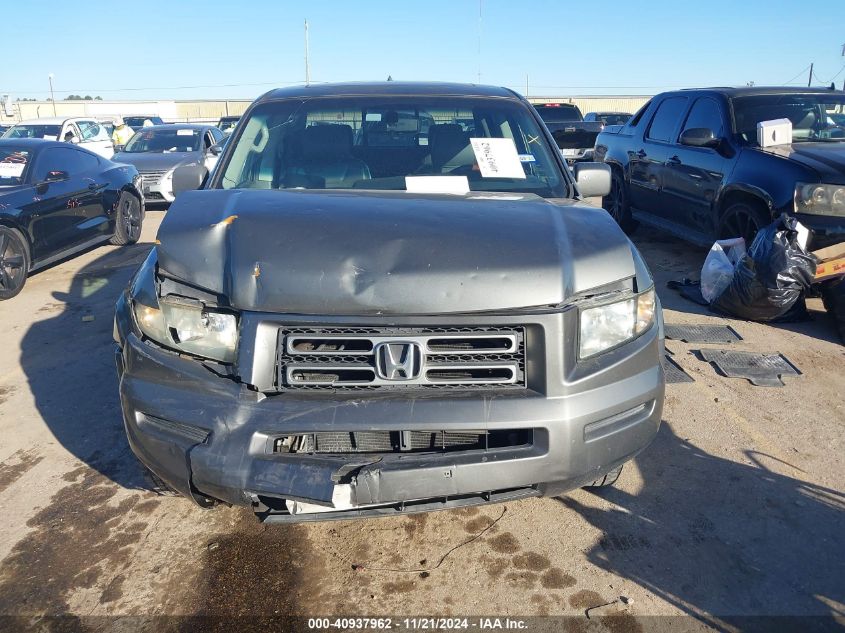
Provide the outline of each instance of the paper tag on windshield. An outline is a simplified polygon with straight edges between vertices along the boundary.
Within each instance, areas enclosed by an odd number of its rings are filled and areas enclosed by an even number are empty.
[[[186,129],[178,129],[176,132],[177,136],[193,136],[195,132],[194,130]]]
[[[470,138],[470,142],[483,178],[506,178],[525,179],[526,177],[513,140],[509,138]]]
[[[435,193],[461,195],[467,194],[470,190],[468,180],[466,176],[405,176],[406,190],[413,193]]]
[[[55,141],[59,138],[55,135],[44,135],[42,136],[43,140],[54,141]]]
[[[25,168],[26,164],[25,162],[21,163],[11,163],[0,162],[0,178],[16,178],[21,176]]]

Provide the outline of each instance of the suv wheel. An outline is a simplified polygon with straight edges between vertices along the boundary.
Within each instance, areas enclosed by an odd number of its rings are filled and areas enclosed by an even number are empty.
[[[5,226],[0,226],[0,300],[9,299],[19,294],[25,284],[30,264],[30,257],[28,245],[23,237],[18,231]]]
[[[758,231],[770,222],[765,213],[757,204],[745,202],[739,202],[731,205],[724,211],[720,221],[719,235],[720,239],[727,239],[739,237],[744,238],[747,246],[751,244]]]
[[[626,186],[624,180],[621,175],[614,171],[611,180],[611,190],[609,194],[602,199],[602,205],[626,233],[631,233],[637,227],[637,223],[633,220],[628,202]]]

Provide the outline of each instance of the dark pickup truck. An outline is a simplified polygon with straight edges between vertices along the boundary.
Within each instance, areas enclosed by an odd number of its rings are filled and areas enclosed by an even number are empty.
[[[741,236],[749,240],[761,228],[783,212],[795,215],[812,233],[810,247],[816,249],[845,240],[845,123],[841,122],[845,106],[845,92],[826,89],[749,87],[684,90],[658,94],[623,126],[608,126],[596,139],[595,160],[606,162],[612,169],[612,188],[603,205],[624,229],[631,230],[638,221],[670,231],[688,241],[710,245],[715,239]],[[787,118],[792,124],[791,143],[761,147],[758,141],[757,123]]]
[[[585,121],[580,110],[576,105],[568,103],[544,103],[533,105],[551,133],[563,157],[569,162],[592,160],[594,144],[598,135],[604,127],[604,123],[600,121]]]

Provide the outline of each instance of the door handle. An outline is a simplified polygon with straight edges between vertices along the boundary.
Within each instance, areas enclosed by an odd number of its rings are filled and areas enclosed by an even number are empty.
[[[673,165],[678,165],[682,164],[682,162],[677,155],[676,155],[669,158],[668,163],[672,164]]]

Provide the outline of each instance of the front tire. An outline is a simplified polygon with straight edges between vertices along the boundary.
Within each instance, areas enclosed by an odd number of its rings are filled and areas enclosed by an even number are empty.
[[[10,299],[20,293],[25,284],[30,266],[30,255],[28,245],[25,239],[17,230],[4,226],[0,226],[0,300]]]
[[[750,246],[758,231],[769,223],[770,219],[760,205],[748,202],[737,202],[729,206],[722,215],[720,222],[719,235],[720,239],[727,239],[741,237],[745,239],[746,247]]]
[[[115,218],[115,231],[110,243],[114,245],[126,245],[136,243],[140,238],[142,226],[142,217],[140,201],[133,195],[126,192],[122,192],[118,201]]]
[[[614,171],[611,180],[611,190],[609,194],[602,199],[602,205],[610,214],[625,233],[630,234],[636,229],[637,224],[632,217],[629,204],[626,186],[623,178],[618,172]]]

